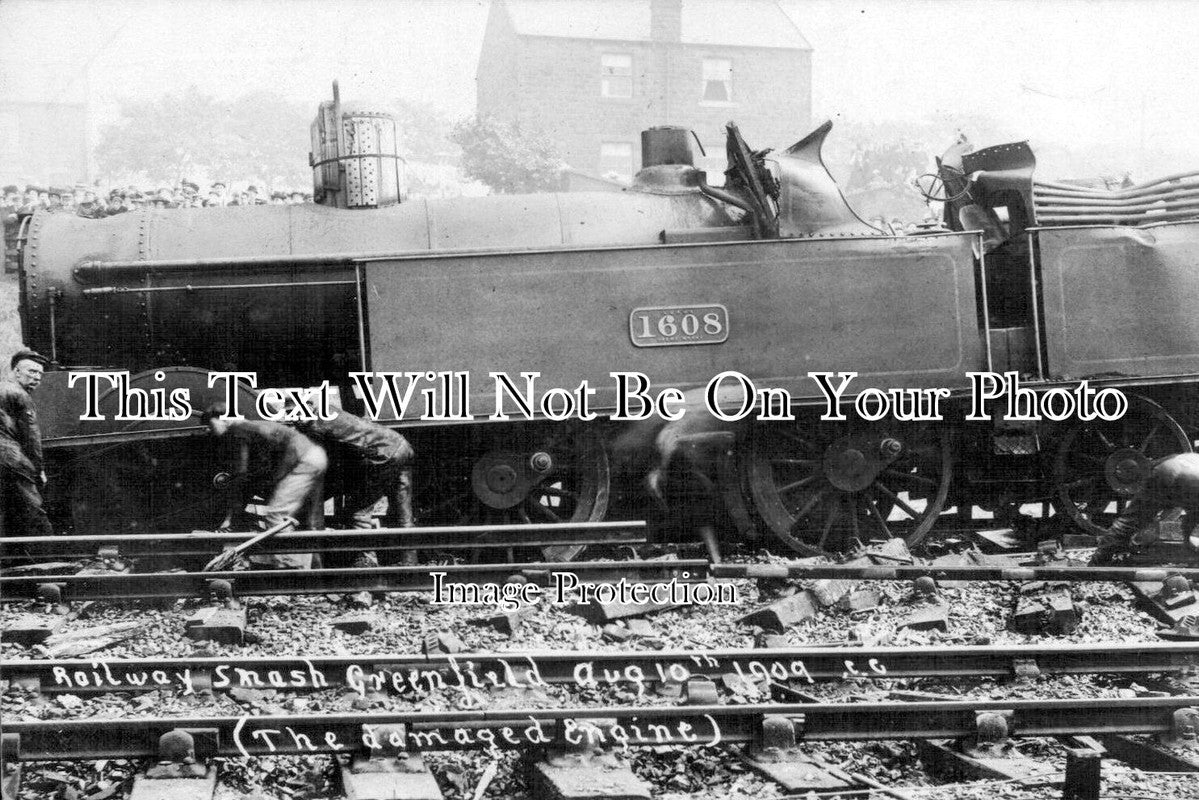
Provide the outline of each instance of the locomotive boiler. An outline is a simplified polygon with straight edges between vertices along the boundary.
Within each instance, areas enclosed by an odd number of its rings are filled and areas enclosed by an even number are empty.
[[[1195,172],[1115,193],[1034,180],[1032,151],[1023,143],[972,152],[962,143],[941,158],[929,195],[945,204],[945,228],[907,237],[871,228],[852,211],[821,160],[828,123],[783,152],[753,151],[730,123],[725,185],[714,188],[693,165],[685,131],[663,127],[643,133],[643,167],[625,191],[404,200],[395,123],[383,113],[342,105],[335,92],[312,124],[316,205],[144,210],[100,220],[38,213],[29,227],[21,262],[21,316],[25,340],[55,362],[38,394],[52,476],[48,488],[59,523],[87,531],[175,531],[210,526],[221,511],[223,455],[194,421],[117,421],[115,388],[98,398],[105,420],[82,421],[83,391],[67,387],[71,371],[126,369],[136,389],[188,388],[197,408],[221,391],[206,384],[209,371],[254,372],[260,386],[305,387],[329,380],[349,407],[359,403],[351,373],[399,372],[434,403],[384,404],[380,419],[405,431],[419,452],[417,513],[421,524],[583,521],[639,512],[643,483],[613,448],[628,428],[607,418],[620,400],[612,372],[641,373],[658,387],[699,390],[725,371],[786,393],[785,419],[725,424],[701,465],[729,529],[742,536],[768,535],[804,553],[844,549],[857,541],[899,536],[914,544],[949,513],[1012,512],[1037,502],[1094,531],[1105,525],[1143,480],[1153,457],[1191,449],[1199,394],[1199,227]],[[1118,387],[1130,396],[1130,410],[1120,421],[965,421],[970,372],[1012,373],[1036,392],[1079,386]],[[845,400],[865,390],[946,389],[944,420],[820,420],[825,400],[810,372],[857,373]],[[551,391],[591,386],[594,420],[556,420]],[[497,407],[496,374],[513,380]],[[524,389],[532,413],[518,413]]]

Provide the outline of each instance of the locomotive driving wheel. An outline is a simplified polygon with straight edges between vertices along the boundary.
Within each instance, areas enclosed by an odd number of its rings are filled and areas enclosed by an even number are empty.
[[[441,460],[430,481],[424,484],[417,499],[430,498],[420,516],[435,525],[473,525],[538,524],[601,521],[606,514],[609,500],[610,476],[608,456],[599,437],[591,432],[555,426],[538,432],[502,433],[479,436],[463,448],[460,443],[439,448],[456,450],[456,456]],[[570,560],[583,549],[572,547],[546,548],[545,556],[552,560]]]
[[[1137,395],[1129,395],[1129,410],[1117,421],[1096,420],[1079,422],[1068,429],[1059,443],[1053,467],[1054,490],[1058,509],[1071,517],[1080,528],[1095,535],[1103,534],[1144,483],[1155,460],[1172,454],[1193,451],[1193,446],[1183,427],[1157,403]]]
[[[811,556],[850,549],[857,542],[901,537],[910,545],[916,544],[934,524],[944,506],[952,477],[953,455],[948,428],[898,424],[862,426],[803,421],[757,426],[743,447],[742,463],[754,509],[769,532],[798,552]]]
[[[107,446],[94,451],[76,454],[64,471],[64,488],[68,493],[73,529],[78,534],[109,534],[175,532],[215,529],[226,507],[225,494],[212,481],[224,465],[216,443],[206,437],[196,437],[184,449],[176,440],[138,442]]]

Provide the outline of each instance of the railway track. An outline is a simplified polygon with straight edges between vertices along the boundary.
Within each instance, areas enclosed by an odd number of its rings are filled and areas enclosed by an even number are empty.
[[[551,586],[560,574],[573,574],[582,582],[673,580],[683,583],[700,583],[709,579],[804,580],[824,579],[898,581],[930,578],[936,581],[1029,581],[1162,583],[1173,575],[1199,582],[1199,567],[1143,568],[1034,566],[1030,567],[904,565],[888,566],[860,566],[840,564],[740,564],[714,563],[704,559],[651,560],[425,565],[420,566],[302,570],[239,570],[208,572],[97,573],[77,574],[8,574],[0,577],[0,595],[9,600],[26,599],[53,602],[116,599],[154,599],[236,595],[245,596],[292,595],[361,592],[430,592],[434,587],[433,573],[443,573],[444,581],[499,586],[515,581]]]
[[[706,751],[722,762],[740,759],[789,788],[777,773],[781,767],[841,780],[821,796],[910,795],[821,760],[826,743],[915,742],[926,757],[980,762],[970,747],[1020,740],[1087,742],[1098,752],[1144,764],[1152,753],[1170,768],[1199,767],[1199,760],[1175,750],[1164,755],[1135,738],[1152,734],[1186,745],[1199,725],[1199,695],[1184,688],[1199,664],[1199,644],[1184,642],[1092,644],[1040,642],[1026,645],[791,647],[609,651],[525,649],[500,652],[384,652],[329,656],[235,654],[170,658],[9,659],[0,664],[0,676],[14,696],[54,704],[63,696],[82,710],[63,719],[6,718],[2,753],[12,775],[23,764],[36,771],[39,763],[148,758],[184,770],[190,763],[174,749],[181,735],[214,786],[218,759],[333,756],[347,798],[369,796],[353,789],[355,769],[388,772],[387,759],[429,755],[435,766],[459,750],[463,757],[500,759],[500,752],[531,754],[539,770],[527,786],[534,798],[563,797],[557,780],[543,776],[566,750],[587,783],[611,774],[586,772],[625,749],[630,764]],[[760,581],[760,587],[787,581],[1041,581],[1163,581],[1174,575],[1199,580],[1199,569],[980,565],[744,563],[674,558],[653,560],[431,565],[348,569],[72,574],[12,574],[0,575],[0,591],[6,602],[204,598],[430,591],[436,571],[447,581],[499,587],[514,582],[551,586],[558,572],[603,585],[623,581]],[[932,679],[936,684],[1035,677],[1052,681],[1087,675],[1148,682],[1171,676],[1178,696],[988,699],[881,701],[895,681]],[[207,558],[246,539],[239,534],[182,534],[171,536],[66,537],[0,542],[0,546],[29,543],[40,558],[83,559],[99,556]],[[265,553],[474,548],[481,529],[282,533]],[[642,523],[609,525],[493,526],[488,531],[491,548],[542,547],[564,543],[641,544],[651,539]],[[278,691],[282,696],[393,696],[400,709],[354,712],[284,714],[243,706],[243,714],[218,713],[237,689]],[[152,692],[163,698],[205,697],[191,711],[172,700],[169,714],[111,718],[101,716],[115,697],[135,698]],[[521,707],[520,691],[542,685],[566,691],[563,708]],[[1073,754],[1065,771],[1045,766],[1022,781],[1082,786]],[[682,705],[614,702],[612,698],[652,696],[673,683]],[[730,679],[763,685],[771,702],[738,700]],[[406,709],[414,698],[439,696],[462,710]],[[164,797],[158,783],[147,788],[154,766],[134,784],[132,797]],[[837,702],[819,701],[802,691],[807,683],[828,683]],[[579,704],[597,688],[605,705]],[[838,684],[859,687],[841,698]],[[863,694],[873,683],[882,693]]]
[[[565,562],[535,562],[508,564],[459,564],[394,567],[296,570],[262,570],[191,572],[18,575],[0,576],[0,594],[8,599],[41,599],[51,602],[120,599],[168,599],[184,597],[231,596],[308,595],[359,592],[417,592],[434,590],[434,574],[443,575],[446,583],[467,583],[482,586],[502,586],[514,580],[546,587],[554,583],[556,574],[572,574],[582,582],[603,583],[617,581],[676,580],[682,583],[704,582],[709,573],[709,561],[697,559]]]
[[[255,552],[272,553],[360,551],[496,550],[576,545],[637,545],[646,543],[647,525],[642,521],[624,522],[566,523],[527,525],[461,526],[358,530],[294,531],[280,533],[264,541]],[[210,558],[225,549],[242,544],[254,535],[249,533],[194,532],[174,534],[78,535],[0,538],[0,559],[83,559],[100,557]]]
[[[1147,582],[1164,580],[1171,575],[1179,575],[1193,581],[1199,578],[1199,568],[1187,567],[1127,568],[1123,567],[1023,566],[1016,567],[977,565],[946,566],[930,565],[880,565],[860,566],[844,564],[733,564],[722,563],[711,565],[710,573],[714,578],[775,579],[798,580],[822,579],[857,580],[913,580],[926,577],[936,580],[971,581]]]

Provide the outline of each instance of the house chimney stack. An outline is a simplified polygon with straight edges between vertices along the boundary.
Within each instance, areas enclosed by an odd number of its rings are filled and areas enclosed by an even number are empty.
[[[651,21],[651,39],[655,42],[670,42],[677,43],[681,41],[681,18],[682,0],[650,0]]]

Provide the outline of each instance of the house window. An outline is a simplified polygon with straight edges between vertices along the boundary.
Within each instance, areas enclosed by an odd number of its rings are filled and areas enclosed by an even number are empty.
[[[633,144],[629,142],[602,142],[600,151],[599,172],[603,177],[613,177],[623,180],[631,180],[633,173]]]
[[[727,103],[732,102],[732,61],[727,59],[703,59],[702,66],[703,88],[701,98],[704,103]]]
[[[627,98],[632,97],[632,56],[628,54],[609,54],[601,55],[601,93],[602,97]]]

